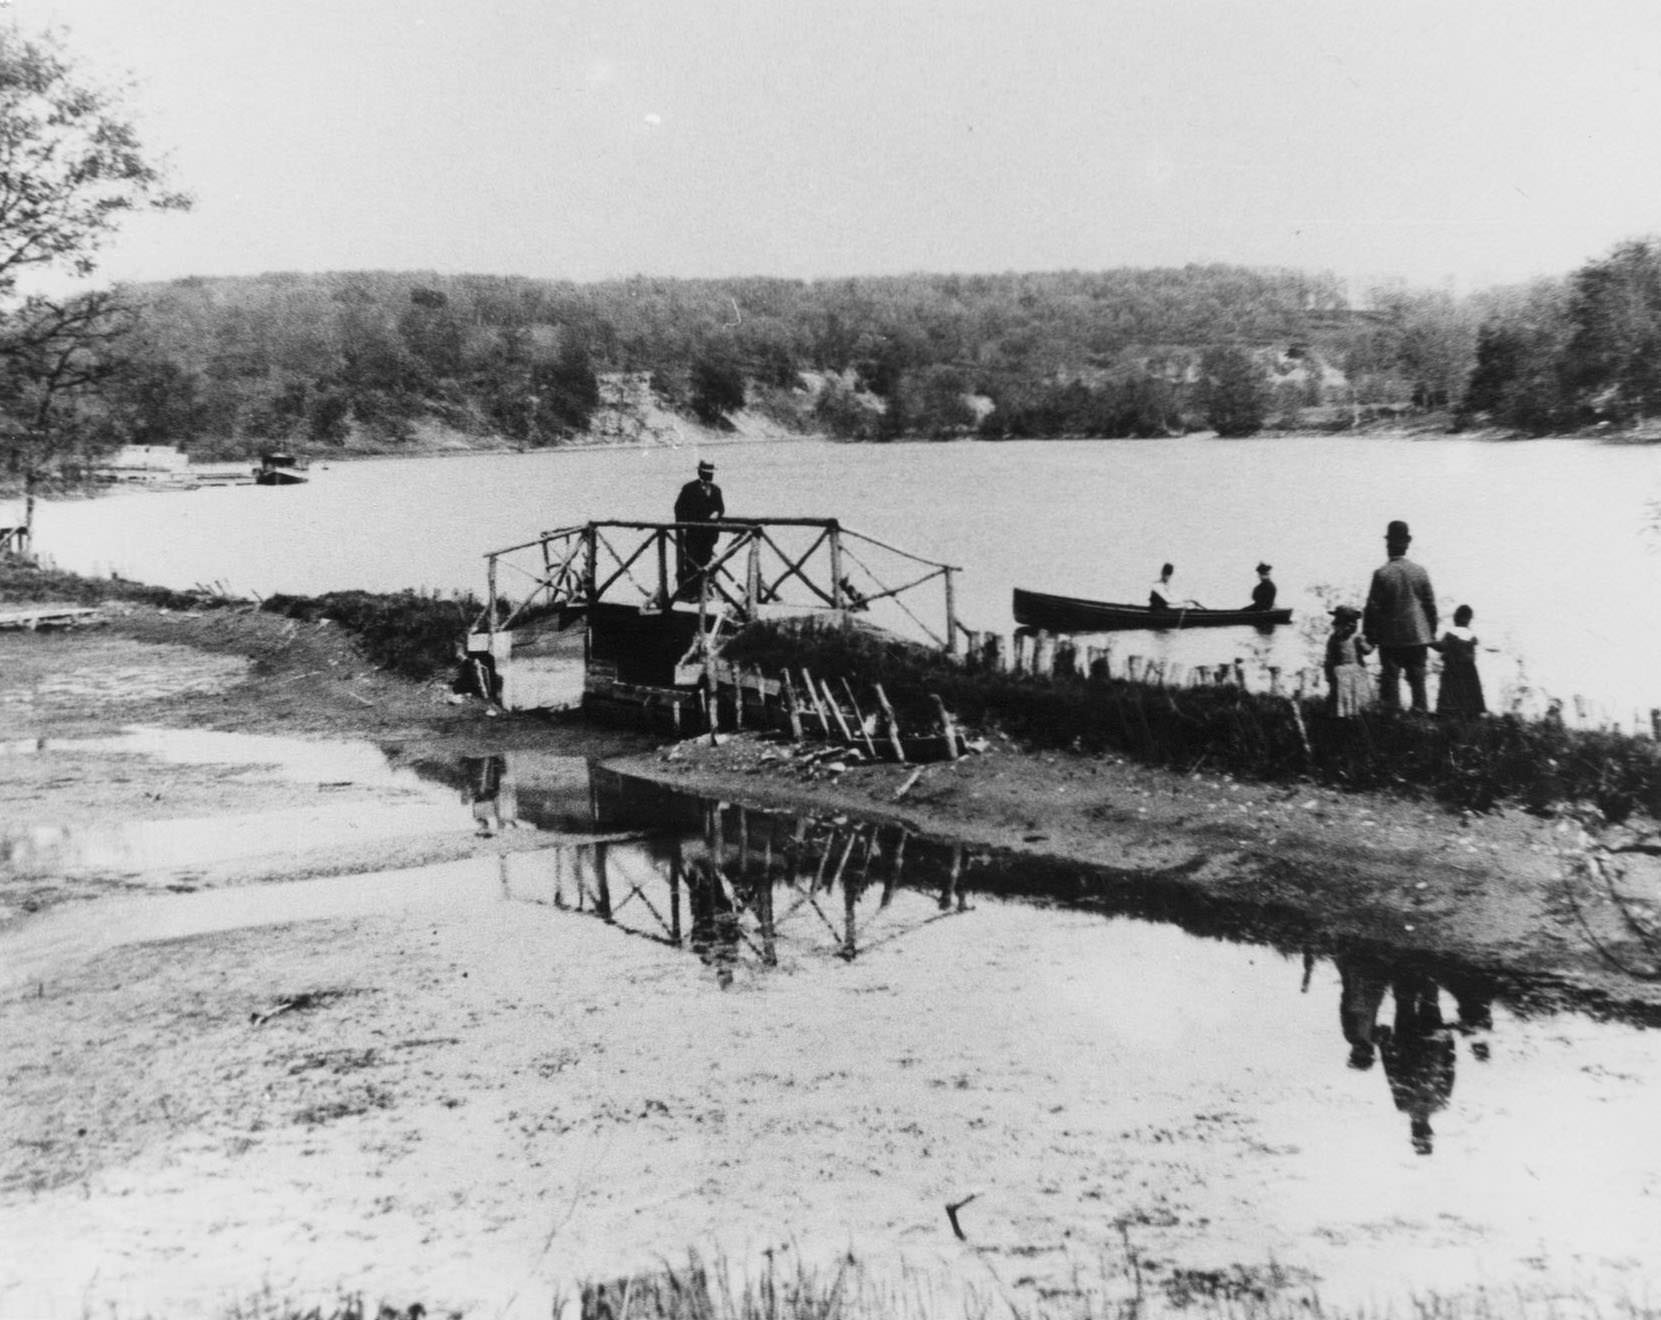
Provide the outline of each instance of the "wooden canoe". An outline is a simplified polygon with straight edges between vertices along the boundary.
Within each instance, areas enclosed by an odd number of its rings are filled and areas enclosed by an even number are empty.
[[[1073,634],[1140,629],[1159,630],[1230,626],[1270,627],[1290,622],[1291,610],[1176,608],[1156,611],[1145,605],[1093,601],[1015,588],[1013,594],[1013,613],[1017,625],[1054,633]]]

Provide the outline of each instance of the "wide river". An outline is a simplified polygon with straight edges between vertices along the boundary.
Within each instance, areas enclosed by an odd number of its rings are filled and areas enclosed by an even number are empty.
[[[1251,630],[1201,631],[1174,638],[1121,634],[1115,654],[1165,656],[1180,663],[1317,664],[1329,604],[1362,600],[1390,518],[1412,524],[1412,556],[1429,568],[1446,618],[1460,602],[1474,607],[1491,706],[1526,690],[1530,709],[1546,694],[1622,725],[1661,702],[1661,675],[1654,672],[1661,588],[1661,538],[1648,529],[1661,494],[1661,448],[1570,440],[1510,441],[1321,436],[1265,439],[850,445],[800,441],[340,462],[315,467],[308,485],[121,494],[45,505],[38,514],[37,549],[58,566],[181,587],[215,583],[258,594],[415,588],[484,593],[484,554],[554,528],[595,519],[663,519],[699,456],[716,460],[730,515],[829,517],[925,557],[961,566],[958,614],[970,628],[1011,631],[1009,590],[1016,585],[1105,600],[1142,601],[1163,560],[1174,562],[1183,594],[1211,607],[1245,605],[1259,559],[1267,560],[1296,621],[1267,643]],[[917,606],[939,620],[938,597]]]

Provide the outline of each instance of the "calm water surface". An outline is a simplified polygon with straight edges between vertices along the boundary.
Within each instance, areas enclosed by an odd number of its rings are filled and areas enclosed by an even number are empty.
[[[1661,448],[1562,440],[1499,443],[1447,439],[1304,437],[1289,439],[849,445],[802,441],[675,449],[607,450],[342,463],[315,469],[309,485],[285,488],[232,487],[48,505],[40,515],[39,548],[67,569],[109,571],[178,588],[214,582],[257,593],[418,587],[483,593],[483,555],[551,528],[597,519],[663,519],[702,451],[713,459],[734,516],[827,516],[929,558],[961,565],[960,615],[970,628],[1010,630],[1009,593],[1014,584],[1107,600],[1142,600],[1162,561],[1175,562],[1184,593],[1211,607],[1246,604],[1257,560],[1266,559],[1299,621],[1266,644],[1249,630],[1118,638],[1117,654],[1164,655],[1186,665],[1243,659],[1292,669],[1315,662],[1323,599],[1359,601],[1382,554],[1385,522],[1404,517],[1415,531],[1414,556],[1430,569],[1446,615],[1460,602],[1474,606],[1478,636],[1500,651],[1482,657],[1490,692],[1498,697],[1521,684],[1567,699],[1581,693],[1623,723],[1661,703],[1661,676],[1653,673],[1661,598],[1661,556],[1645,527],[1661,490]]]

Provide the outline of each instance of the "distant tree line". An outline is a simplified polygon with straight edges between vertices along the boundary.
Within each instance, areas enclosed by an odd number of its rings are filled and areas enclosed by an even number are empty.
[[[1462,422],[1487,422],[1538,435],[1602,426],[1641,429],[1661,412],[1661,239],[1626,240],[1564,279],[1543,281],[1486,295],[1471,376],[1461,406]]]
[[[1365,406],[1445,407],[1457,399],[1475,356],[1476,325],[1450,298],[1398,289],[1373,292],[1374,311],[1352,313],[1332,276],[1212,265],[1169,269],[962,276],[936,275],[820,281],[635,279],[582,285],[517,278],[366,273],[185,280],[133,290],[146,307],[108,391],[108,409],[135,441],[178,443],[202,453],[244,453],[268,443],[324,448],[355,442],[396,448],[427,424],[529,446],[559,445],[584,432],[600,402],[599,377],[611,371],[646,378],[662,404],[717,427],[748,406],[791,428],[851,439],[1170,435],[1201,427],[1245,435],[1264,426],[1345,421]]]

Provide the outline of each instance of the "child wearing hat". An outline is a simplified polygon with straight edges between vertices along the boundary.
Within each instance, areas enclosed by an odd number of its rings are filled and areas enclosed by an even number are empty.
[[[1329,710],[1332,715],[1342,718],[1354,716],[1373,703],[1373,690],[1364,659],[1374,648],[1358,631],[1362,613],[1353,606],[1341,605],[1331,611],[1333,626],[1327,644],[1324,668],[1330,685]]]

